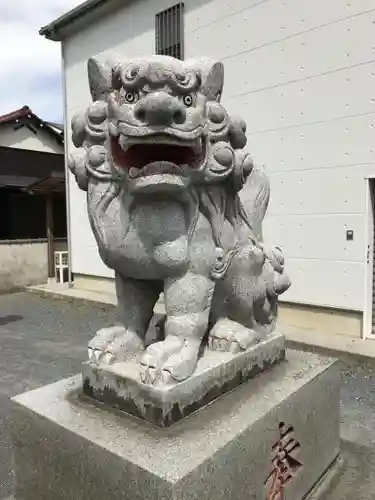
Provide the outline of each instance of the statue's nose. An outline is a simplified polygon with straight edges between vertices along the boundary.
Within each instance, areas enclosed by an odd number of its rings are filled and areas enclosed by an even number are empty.
[[[144,97],[136,104],[134,112],[136,119],[149,125],[158,126],[170,126],[174,124],[181,124],[185,122],[186,118],[186,112],[185,107],[181,101],[175,97],[170,95],[165,92],[155,92]]]

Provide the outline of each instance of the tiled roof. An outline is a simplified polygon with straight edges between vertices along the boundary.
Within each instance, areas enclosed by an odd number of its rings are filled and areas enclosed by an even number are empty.
[[[16,123],[22,120],[30,120],[31,123],[39,128],[42,128],[55,137],[60,144],[63,144],[64,138],[63,127],[43,120],[33,113],[29,106],[23,106],[22,108],[0,116],[0,125],[8,123],[16,122]]]
[[[32,113],[31,109],[27,106],[23,106],[23,107],[19,109],[9,113],[2,115],[0,115],[0,124],[7,123],[21,118],[25,118],[32,114]]]

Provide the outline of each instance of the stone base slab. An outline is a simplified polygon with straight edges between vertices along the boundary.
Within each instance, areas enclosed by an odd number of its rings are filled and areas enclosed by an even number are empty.
[[[116,500],[270,500],[271,480],[267,481],[274,468],[275,445],[280,437],[280,428],[293,428],[292,434],[299,445],[292,454],[301,466],[294,465],[293,477],[285,484],[285,498],[292,500],[304,500],[339,456],[340,438],[339,372],[333,360],[312,354],[287,351],[288,362],[279,364],[169,428],[163,429],[121,412],[109,411],[81,400],[79,396],[82,390],[80,376],[60,381],[13,398],[12,431],[17,500],[93,500],[106,498]]]
[[[207,348],[199,361],[195,372],[189,379],[173,385],[157,386],[142,384],[140,377],[140,364],[138,359],[122,363],[98,366],[89,362],[83,364],[83,389],[85,394],[110,406],[127,412],[162,427],[166,427],[199,409],[285,358],[285,339],[283,335],[275,333],[263,341],[240,353],[216,351]]]
[[[306,500],[323,500],[328,493],[331,493],[338,484],[344,472],[346,465],[346,461],[343,455],[340,454],[321,479],[309,494],[306,498]]]

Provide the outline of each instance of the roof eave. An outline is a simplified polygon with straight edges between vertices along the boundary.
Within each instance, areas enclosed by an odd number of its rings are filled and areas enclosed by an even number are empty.
[[[60,172],[52,171],[49,175],[41,179],[38,179],[30,184],[24,187],[23,190],[31,194],[36,193],[58,192],[62,193],[65,192],[65,172]]]
[[[117,8],[121,7],[131,2],[133,0],[88,0],[69,11],[50,23],[44,26],[39,30],[39,34],[52,41],[62,41],[68,36],[78,31],[79,29],[88,25],[92,22],[113,11]]]
[[[76,20],[105,1],[106,0],[88,0],[62,15],[47,25],[43,26],[39,31],[39,35],[47,37],[45,38],[55,41],[61,41],[62,38],[59,36],[59,32],[65,28],[68,25]]]

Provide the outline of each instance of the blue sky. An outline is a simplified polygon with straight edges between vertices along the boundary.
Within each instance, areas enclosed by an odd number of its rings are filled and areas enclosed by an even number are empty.
[[[60,52],[60,43],[48,41],[37,33],[41,27],[49,22],[84,1],[82,0],[38,0],[34,2],[27,0],[0,1],[0,114],[8,113],[27,104],[37,115],[44,119],[54,121],[62,121],[61,61]]]

